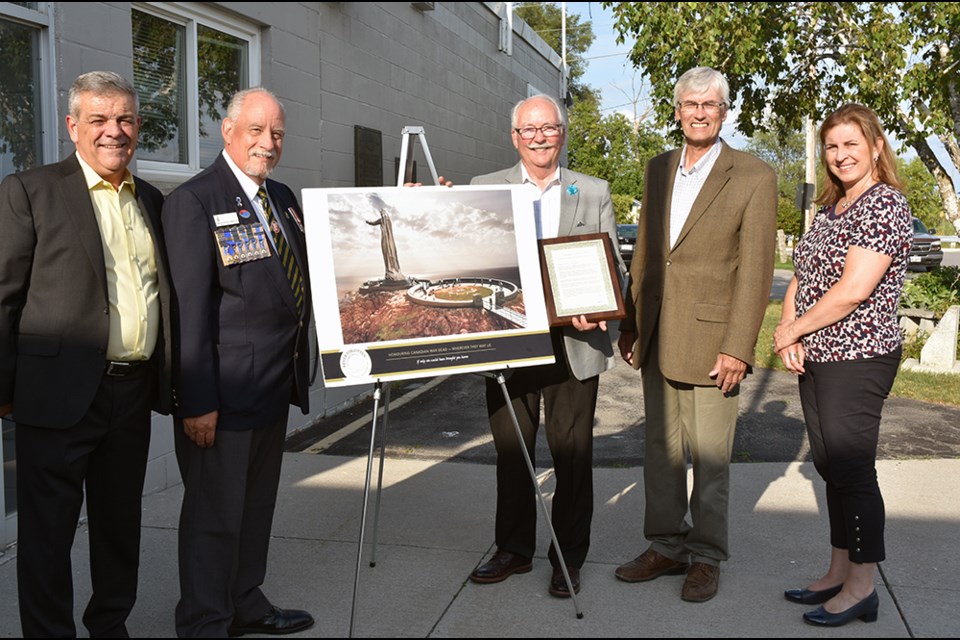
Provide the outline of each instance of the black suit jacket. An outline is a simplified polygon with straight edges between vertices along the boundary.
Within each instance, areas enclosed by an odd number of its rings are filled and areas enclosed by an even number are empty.
[[[32,426],[63,428],[78,423],[91,405],[104,372],[109,331],[108,294],[101,235],[84,177],[75,154],[63,161],[9,176],[0,185],[0,405],[13,402],[15,421]],[[160,384],[154,408],[164,414],[170,411],[169,339],[170,290],[160,218],[163,196],[155,187],[135,177],[138,205],[152,237],[157,261],[162,323],[154,353]]]
[[[174,322],[176,415],[183,418],[219,411],[218,428],[238,430],[265,427],[284,415],[292,402],[308,413],[308,331],[311,307],[304,235],[297,221],[304,220],[294,192],[279,182],[267,180],[266,185],[304,280],[304,304],[298,315],[290,285],[275,253],[266,259],[224,266],[215,241],[216,215],[247,210],[253,214],[237,221],[248,224],[257,222],[256,213],[222,154],[212,165],[168,195],[162,215],[178,312]]]

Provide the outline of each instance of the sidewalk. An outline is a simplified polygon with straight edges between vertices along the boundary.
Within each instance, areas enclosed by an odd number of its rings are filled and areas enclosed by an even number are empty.
[[[491,552],[496,475],[493,466],[465,463],[387,459],[375,569],[362,561],[355,637],[784,637],[954,637],[960,628],[957,539],[960,521],[960,460],[882,460],[877,463],[887,508],[887,561],[882,564],[877,586],[881,604],[879,621],[869,625],[856,620],[841,629],[821,630],[801,623],[804,607],[784,601],[782,590],[807,584],[826,566],[827,530],[822,484],[809,462],[733,464],[731,512],[731,560],[723,565],[719,596],[704,604],[690,604],[679,599],[682,576],[664,577],[649,583],[627,584],[613,578],[614,567],[642,552],[642,468],[596,468],[594,535],[578,601],[585,617],[577,620],[572,601],[553,598],[547,592],[550,570],[545,554],[549,533],[543,529],[533,571],[494,585],[476,585],[465,579]],[[366,457],[286,453],[265,592],[278,606],[310,609],[318,621],[315,627],[294,637],[346,636],[349,630]],[[128,624],[133,637],[174,637],[173,612],[178,595],[175,534],[182,490],[177,487],[144,498],[140,597]],[[0,637],[18,637],[15,548],[0,558]],[[77,621],[89,592],[86,528],[79,528],[75,550]],[[366,540],[372,540],[372,499]]]

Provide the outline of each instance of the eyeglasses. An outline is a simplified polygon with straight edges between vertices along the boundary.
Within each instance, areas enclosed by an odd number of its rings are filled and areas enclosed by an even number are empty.
[[[698,109],[702,107],[706,113],[715,115],[719,113],[722,108],[726,107],[726,103],[722,102],[717,102],[711,101],[700,103],[692,101],[685,101],[677,103],[678,109],[683,113],[688,114],[695,113]]]
[[[563,126],[562,124],[547,124],[539,127],[529,126],[521,128],[515,128],[516,133],[524,140],[531,140],[535,138],[537,131],[541,131],[544,137],[553,137],[557,136],[561,133]]]

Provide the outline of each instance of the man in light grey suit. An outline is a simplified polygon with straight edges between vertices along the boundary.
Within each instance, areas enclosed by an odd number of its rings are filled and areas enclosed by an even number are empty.
[[[638,557],[616,569],[615,575],[626,582],[643,582],[665,575],[686,573],[680,598],[693,602],[709,601],[718,591],[720,563],[728,558],[727,517],[730,460],[738,411],[739,385],[748,372],[771,288],[777,202],[777,182],[775,172],[757,157],[731,149],[719,137],[729,104],[729,87],[724,77],[713,69],[698,66],[682,75],[674,90],[675,114],[685,137],[684,147],[653,157],[647,167],[636,249],[631,266],[631,291],[626,302],[627,316],[620,324],[619,350],[626,361],[641,370],[646,418],[644,468],[646,507],[643,533],[651,546]],[[686,460],[688,451],[693,463],[693,491],[688,503]]]
[[[532,461],[543,398],[546,436],[554,462],[556,482],[551,518],[576,593],[580,588],[580,569],[587,554],[593,508],[592,481],[592,430],[600,374],[614,366],[612,345],[604,324],[587,323],[582,317],[574,320],[574,327],[551,329],[556,364],[516,369],[506,384]],[[540,94],[517,103],[512,112],[512,139],[521,161],[510,169],[476,177],[471,184],[520,184],[533,191],[538,238],[546,238],[602,232],[608,233],[622,273],[623,267],[615,239],[616,225],[608,183],[558,166],[565,138],[564,113],[556,99]],[[498,583],[511,575],[531,571],[536,541],[536,497],[500,385],[488,378],[486,393],[488,412],[497,451],[497,475],[496,552],[492,559],[475,570],[469,578],[476,583]],[[562,598],[570,594],[553,545],[548,553],[553,569],[549,593]]]

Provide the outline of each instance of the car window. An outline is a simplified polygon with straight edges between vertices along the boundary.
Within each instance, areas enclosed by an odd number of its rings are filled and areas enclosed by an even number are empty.
[[[637,225],[631,224],[618,224],[618,235],[623,238],[628,238],[635,239],[637,235]]]
[[[917,218],[912,218],[913,226],[913,230],[916,235],[918,233],[923,234],[927,234],[929,233],[922,221]]]

